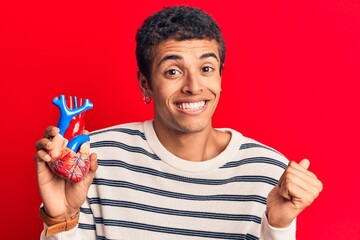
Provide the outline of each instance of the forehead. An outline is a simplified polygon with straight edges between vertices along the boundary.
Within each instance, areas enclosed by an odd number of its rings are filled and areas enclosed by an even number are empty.
[[[169,56],[178,56],[182,59],[190,58],[199,58],[203,55],[209,53],[215,54],[218,60],[219,58],[219,51],[217,42],[214,40],[194,39],[196,40],[185,40],[179,41],[170,39],[160,43],[154,50],[153,64],[159,63],[164,57]]]

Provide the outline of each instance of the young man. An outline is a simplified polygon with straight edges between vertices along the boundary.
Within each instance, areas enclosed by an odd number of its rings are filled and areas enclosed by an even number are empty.
[[[231,129],[213,129],[212,118],[221,94],[221,74],[225,56],[225,46],[220,29],[211,17],[199,9],[181,6],[167,8],[149,17],[138,31],[137,40],[138,79],[146,103],[152,100],[154,104],[154,120],[138,123],[124,124],[92,132],[90,145],[93,152],[90,156],[91,166],[88,174],[80,183],[72,183],[54,175],[46,164],[56,152],[60,151],[66,140],[59,135],[59,128],[49,127],[44,138],[36,143],[38,151],[36,157],[39,188],[44,207],[40,211],[46,225],[40,239],[253,239],[295,239],[295,220],[298,214],[316,198],[322,189],[322,183],[308,169],[309,163],[306,159],[298,163],[290,162],[282,155],[273,149],[246,137]],[[79,152],[89,152],[88,144],[84,144]]]

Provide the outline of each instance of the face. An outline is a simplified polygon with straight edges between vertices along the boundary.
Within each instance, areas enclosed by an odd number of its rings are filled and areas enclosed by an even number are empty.
[[[168,132],[189,133],[204,131],[212,129],[211,120],[219,100],[221,89],[220,62],[218,47],[216,41],[202,40],[177,41],[173,40],[167,40],[162,43],[156,48],[151,68],[151,88],[149,87],[145,78],[140,73],[139,80],[144,94],[152,98],[154,103],[154,124],[155,130],[160,128]]]

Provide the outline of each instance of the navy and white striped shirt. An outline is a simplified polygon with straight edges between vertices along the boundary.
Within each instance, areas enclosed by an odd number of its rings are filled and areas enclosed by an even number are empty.
[[[220,129],[218,130],[231,132],[231,139],[225,150],[214,158],[203,162],[186,161],[177,157],[165,149],[158,139],[153,128],[152,120],[141,123],[132,123],[119,125],[91,133],[91,151],[97,153],[99,169],[89,190],[87,200],[82,207],[78,228],[43,239],[143,239],[242,239],[246,240],[265,239],[295,239],[295,223],[286,229],[276,229],[269,226],[264,216],[267,195],[276,184],[287,165],[288,161],[283,155],[273,149],[246,137],[231,129]]]

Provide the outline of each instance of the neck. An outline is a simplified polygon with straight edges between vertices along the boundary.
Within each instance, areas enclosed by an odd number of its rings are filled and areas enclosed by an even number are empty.
[[[210,126],[202,131],[196,132],[186,133],[177,131],[173,131],[168,129],[164,129],[154,124],[154,128],[158,138],[163,146],[170,152],[176,156],[180,158],[185,160],[199,162],[208,160],[213,158],[220,154],[226,147],[230,140],[230,133],[219,131],[215,129]]]

